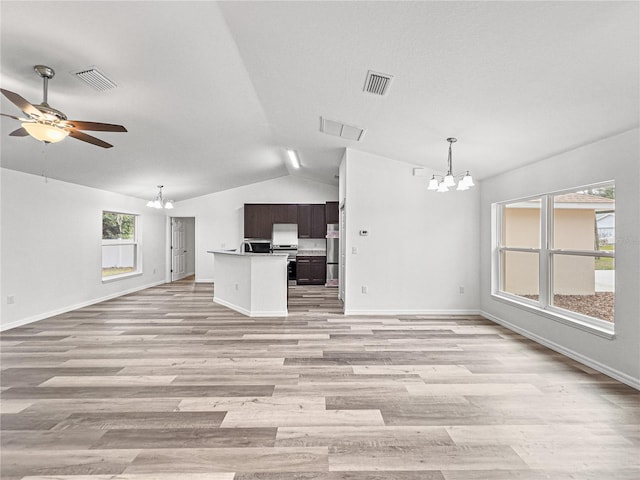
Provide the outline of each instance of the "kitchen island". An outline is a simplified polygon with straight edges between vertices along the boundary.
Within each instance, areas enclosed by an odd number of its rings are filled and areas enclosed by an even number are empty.
[[[287,302],[287,290],[288,286],[287,273],[288,253],[251,253],[215,250],[206,252],[213,254],[215,263],[214,278],[214,302],[232,309],[250,317],[280,317],[288,315]]]

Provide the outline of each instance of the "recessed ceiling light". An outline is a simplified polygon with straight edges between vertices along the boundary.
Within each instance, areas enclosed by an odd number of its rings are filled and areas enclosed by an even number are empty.
[[[295,169],[299,169],[301,165],[300,164],[297,154],[294,150],[286,150],[292,165]]]

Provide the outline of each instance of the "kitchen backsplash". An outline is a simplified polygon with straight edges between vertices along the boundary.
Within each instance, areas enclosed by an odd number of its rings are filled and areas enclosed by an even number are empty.
[[[298,239],[298,250],[326,250],[326,239]]]

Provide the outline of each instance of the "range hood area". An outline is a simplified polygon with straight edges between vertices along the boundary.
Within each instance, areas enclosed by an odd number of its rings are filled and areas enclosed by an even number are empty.
[[[274,249],[281,248],[279,249],[286,248],[293,249],[298,247],[298,225],[291,223],[274,223],[272,233],[272,246]]]

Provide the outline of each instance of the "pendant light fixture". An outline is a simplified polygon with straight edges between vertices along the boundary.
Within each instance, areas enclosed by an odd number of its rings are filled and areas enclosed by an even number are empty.
[[[475,185],[469,171],[464,174],[456,175],[453,174],[452,163],[452,144],[458,141],[456,138],[451,137],[446,139],[449,143],[448,158],[448,169],[446,175],[444,176],[433,174],[427,189],[442,193],[449,191],[449,187],[452,187],[456,185],[456,179],[459,179],[456,190],[462,191],[467,190]]]
[[[154,200],[150,200],[145,206],[159,209],[163,208],[168,209],[172,209],[173,207],[172,201],[168,200],[164,202],[162,191],[164,185],[158,185],[159,192]]]

